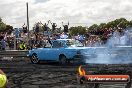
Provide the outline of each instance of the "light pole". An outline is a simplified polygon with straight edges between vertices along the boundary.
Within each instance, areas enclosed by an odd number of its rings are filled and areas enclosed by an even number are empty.
[[[26,3],[27,9],[27,26],[28,38],[28,44],[30,47],[30,39],[29,26],[29,20],[28,7],[28,2]]]

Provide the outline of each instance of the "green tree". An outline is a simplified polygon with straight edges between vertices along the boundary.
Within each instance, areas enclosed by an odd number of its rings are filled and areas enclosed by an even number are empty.
[[[88,28],[88,30],[93,31],[97,31],[99,27],[97,24],[94,24]]]
[[[13,30],[13,26],[9,25],[6,25],[5,32],[6,30],[8,34],[12,34],[11,33]]]
[[[99,26],[100,31],[101,30],[105,28],[106,28],[107,23],[106,25],[106,23],[101,23]]]
[[[6,27],[6,24],[2,22],[2,19],[0,17],[0,30],[1,32],[5,31]]]
[[[132,27],[132,19],[130,22],[129,20],[128,27]]]
[[[69,28],[70,32],[70,35],[74,36],[73,35],[81,34],[81,35],[86,33],[86,27],[78,26],[76,27],[71,27]]]

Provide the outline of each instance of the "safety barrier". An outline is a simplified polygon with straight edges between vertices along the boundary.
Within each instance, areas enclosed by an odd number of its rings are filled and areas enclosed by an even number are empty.
[[[28,51],[29,50],[1,50],[0,53],[0,57],[27,57]]]

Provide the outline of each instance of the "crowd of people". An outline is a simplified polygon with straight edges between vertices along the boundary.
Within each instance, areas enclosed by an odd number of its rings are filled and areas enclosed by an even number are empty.
[[[21,27],[23,28],[14,28],[14,32],[13,30],[11,34],[9,34],[6,32],[1,32],[0,35],[0,49],[3,50],[14,50],[12,49],[19,50],[24,50],[31,49],[35,47],[44,47],[46,42],[50,39],[70,38],[68,31],[68,29],[69,23],[65,25],[62,22],[64,29],[64,31],[63,32],[59,31],[61,30],[61,28],[57,28],[56,29],[57,25],[56,23],[52,23],[49,19],[48,23],[43,24],[39,22],[35,24],[34,28],[33,26],[33,31],[29,31],[28,33],[27,26],[25,24]],[[51,30],[48,26],[48,25],[50,22],[52,26]],[[43,31],[40,31],[40,24],[42,25]]]
[[[6,49],[11,50],[15,49],[20,50],[26,50],[30,49],[35,48],[45,47],[46,43],[50,40],[55,39],[65,39],[70,38],[78,40],[86,46],[95,46],[94,42],[95,43],[97,44],[97,42],[101,44],[101,41],[99,37],[95,35],[91,35],[89,38],[85,38],[87,37],[83,35],[79,35],[79,34],[75,36],[69,36],[69,34],[64,32],[50,35],[44,35],[44,34],[40,32],[41,33],[33,34],[35,33],[30,33],[30,37],[29,40],[27,34],[24,34],[24,36],[21,35],[19,38],[17,38],[14,36],[9,36],[9,35],[5,37],[4,36],[1,40],[1,50],[8,50]]]
[[[52,23],[49,19],[48,23],[41,24],[43,23],[40,22],[36,23],[34,27],[33,26],[33,31],[29,31],[28,33],[27,26],[25,24],[22,26],[23,27],[18,29],[16,28],[13,30],[11,34],[9,34],[5,32],[1,32],[0,35],[0,49],[3,50],[9,49],[10,50],[14,50],[12,49],[19,50],[26,50],[31,49],[37,47],[37,48],[40,47],[44,47],[48,40],[53,39],[60,39],[73,38],[78,40],[82,43],[83,43],[84,46],[88,46],[92,47],[94,46],[98,46],[102,45],[104,41],[101,40],[99,36],[95,34],[96,35],[90,34],[90,33],[86,35],[87,34],[83,35],[78,34],[75,36],[71,36],[69,33],[69,28],[68,30],[69,25],[69,21],[65,26],[62,21],[63,28],[64,27],[62,32],[61,27],[59,28],[57,28],[57,24],[56,23]],[[108,37],[113,33],[112,29],[109,30],[104,32],[103,35],[103,36]],[[48,26],[49,22],[52,26],[51,30]],[[40,24],[43,29],[43,31],[40,31]]]

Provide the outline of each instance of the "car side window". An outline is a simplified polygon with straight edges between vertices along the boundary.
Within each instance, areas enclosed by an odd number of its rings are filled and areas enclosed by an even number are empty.
[[[62,47],[62,46],[61,42],[57,41],[54,41],[53,44],[53,48],[58,48]]]
[[[51,48],[52,45],[47,41],[44,47],[45,48]]]

